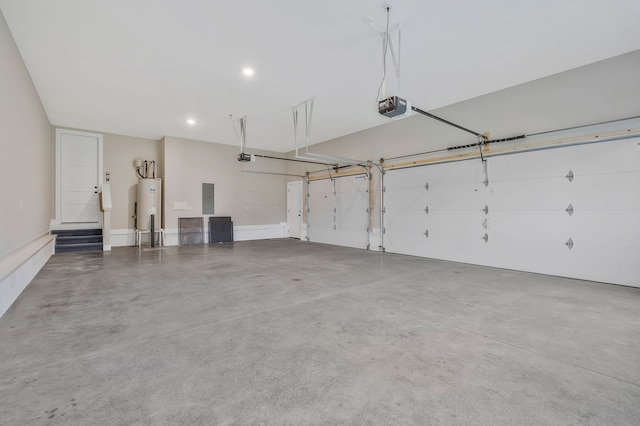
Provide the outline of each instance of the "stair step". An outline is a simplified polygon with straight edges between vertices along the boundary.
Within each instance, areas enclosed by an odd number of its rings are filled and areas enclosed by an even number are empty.
[[[69,235],[62,236],[58,235],[56,239],[56,246],[77,244],[88,243],[103,243],[103,235],[90,235],[84,236],[80,235],[76,236],[67,236]]]
[[[55,249],[56,253],[68,252],[89,251],[102,251],[103,247],[102,243],[85,243],[83,244],[69,244],[58,246],[57,245]]]
[[[102,235],[102,229],[79,229],[75,230],[52,230],[51,233],[60,236],[81,236],[98,235]]]

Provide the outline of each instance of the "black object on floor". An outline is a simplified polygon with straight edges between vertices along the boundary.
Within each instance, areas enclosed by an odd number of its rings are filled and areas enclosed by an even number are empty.
[[[229,242],[233,242],[233,223],[230,217],[209,217],[209,243]]]

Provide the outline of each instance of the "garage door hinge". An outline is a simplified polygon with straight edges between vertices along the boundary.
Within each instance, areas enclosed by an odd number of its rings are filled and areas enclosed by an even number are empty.
[[[426,238],[430,237],[429,236],[429,232],[427,229],[423,235],[425,235]]]
[[[429,190],[429,184],[430,183],[426,182],[425,186],[424,186],[427,191]]]
[[[489,210],[488,205],[485,205],[484,209],[483,210],[486,215],[488,215]]]
[[[568,204],[570,205],[564,210],[570,215],[568,216],[572,216],[574,212],[574,206],[573,208],[572,204]]]
[[[429,208],[430,207],[426,206],[425,210],[424,210],[427,215],[429,212]]]
[[[565,244],[570,250],[574,247],[574,243],[572,239],[573,238],[569,238],[567,242]]]
[[[485,235],[481,238],[486,242],[484,243],[488,243],[489,237],[487,233],[485,233]]]
[[[565,177],[570,181],[568,182],[572,182],[574,178],[574,174],[571,169]]]

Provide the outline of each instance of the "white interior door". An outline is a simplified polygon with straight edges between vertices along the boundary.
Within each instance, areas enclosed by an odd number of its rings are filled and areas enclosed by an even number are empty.
[[[302,216],[303,205],[302,190],[302,181],[287,182],[287,213],[288,235],[293,238],[301,238]]]
[[[61,129],[57,129],[56,134],[56,190],[56,219],[58,227],[94,227],[100,225],[99,204],[98,194],[100,189],[102,169],[102,135]]]

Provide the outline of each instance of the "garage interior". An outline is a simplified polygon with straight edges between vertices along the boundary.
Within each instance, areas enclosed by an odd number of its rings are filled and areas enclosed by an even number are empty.
[[[251,1],[217,7],[200,0],[146,4],[0,0],[0,124],[3,203],[0,246],[0,416],[5,424],[636,424],[640,416],[640,111],[640,5],[630,1],[599,2],[545,1],[529,5],[426,5],[418,1],[301,4],[284,0],[276,7]]]

